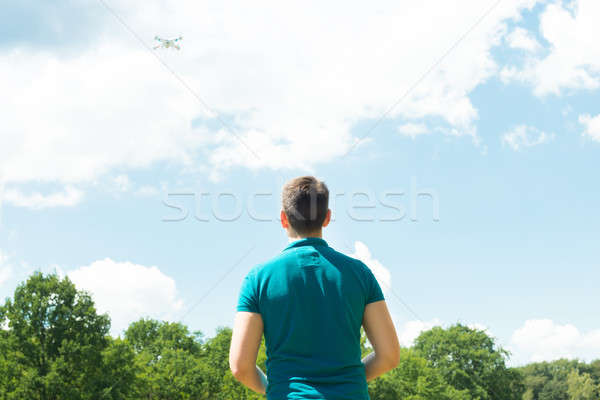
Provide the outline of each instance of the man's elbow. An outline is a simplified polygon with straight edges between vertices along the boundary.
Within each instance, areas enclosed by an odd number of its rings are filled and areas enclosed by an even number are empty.
[[[248,366],[237,363],[234,363],[230,362],[230,369],[233,376],[239,381],[243,381],[251,372],[251,368]]]
[[[401,356],[400,353],[400,347],[398,347],[393,349],[387,353],[385,358],[387,362],[387,365],[390,370],[396,368],[398,365],[400,361]]]

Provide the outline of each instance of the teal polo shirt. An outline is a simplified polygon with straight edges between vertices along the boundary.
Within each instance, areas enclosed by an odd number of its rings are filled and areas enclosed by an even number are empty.
[[[351,400],[369,400],[364,366],[361,361],[360,332],[365,307],[368,303],[384,300],[382,290],[370,269],[362,262],[338,252],[328,246],[325,240],[318,238],[306,238],[291,243],[276,257],[253,268],[244,279],[240,292],[237,311],[260,313],[263,320],[267,359],[266,363],[268,381],[267,400],[302,399]]]

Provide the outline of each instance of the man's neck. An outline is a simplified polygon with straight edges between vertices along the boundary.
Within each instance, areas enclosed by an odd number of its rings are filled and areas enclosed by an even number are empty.
[[[289,242],[292,242],[297,241],[302,239],[311,238],[321,238],[322,240],[322,231],[321,231],[306,235],[288,235]]]

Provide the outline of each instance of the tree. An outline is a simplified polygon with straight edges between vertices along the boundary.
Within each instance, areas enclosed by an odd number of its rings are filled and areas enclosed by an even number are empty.
[[[131,324],[125,332],[125,339],[135,353],[135,363],[138,373],[135,388],[135,398],[160,399],[210,399],[211,387],[217,386],[210,367],[203,360],[203,349],[199,339],[200,333],[191,334],[186,326],[180,323],[163,322],[150,319],[142,319]]]
[[[149,352],[152,356],[157,357],[166,349],[178,349],[192,354],[199,355],[202,351],[200,339],[202,333],[198,332],[191,334],[186,326],[180,323],[163,322],[151,319],[141,319],[129,325],[125,333],[125,337],[131,345],[136,353],[140,353],[144,351]]]
[[[372,400],[394,400],[398,399],[415,400],[471,400],[471,397],[466,390],[461,391],[457,390],[445,382],[440,372],[429,365],[428,361],[416,354],[415,351],[408,349],[402,349],[400,361],[399,365],[393,370],[374,380],[369,383],[369,392]]]
[[[597,387],[589,373],[580,374],[577,370],[572,370],[567,377],[567,392],[569,396],[569,400],[593,400],[597,399]]]
[[[13,300],[7,299],[1,311],[2,319],[8,320],[8,330],[2,333],[3,361],[4,368],[9,369],[8,375],[0,379],[1,391],[6,399],[14,398],[49,399],[98,399],[107,387],[103,379],[106,375],[104,353],[111,343],[108,333],[111,324],[108,315],[99,315],[89,294],[78,290],[68,278],[61,279],[55,274],[45,276],[40,272],[36,272],[16,288]]]
[[[19,386],[19,380],[23,377],[22,368],[17,364],[16,360],[18,356],[14,350],[14,338],[8,329],[2,329],[7,324],[6,311],[4,307],[0,307],[0,400],[4,400],[14,396],[9,395],[11,394],[15,394]]]
[[[520,368],[519,369],[524,376],[524,383],[526,390],[523,400],[564,400],[569,398],[568,389],[569,391],[568,379],[571,372],[576,371],[580,373],[587,374],[593,379],[594,367],[576,360],[571,360],[562,359],[551,362],[545,362],[533,363]]]
[[[366,334],[363,327],[361,327],[360,330],[360,342],[361,354],[361,358],[363,358],[374,350],[372,348],[369,343],[368,345],[368,340]]]
[[[589,370],[585,371],[588,372],[594,381],[596,383],[598,392],[600,392],[600,359],[592,361],[589,365]]]
[[[249,400],[253,400],[264,399],[264,396],[258,394],[248,389],[242,385],[233,377],[229,368],[229,354],[232,332],[231,328],[219,328],[215,337],[206,342],[204,348],[206,361],[212,368],[213,373],[217,376],[220,383],[220,386],[210,399],[217,400],[228,400],[232,399]],[[257,358],[257,365],[265,372],[266,352],[263,336]]]
[[[134,398],[179,400],[190,399],[199,400],[203,399],[218,400],[232,399],[247,400],[263,399],[263,397],[250,391],[234,379],[229,369],[229,350],[231,339],[231,328],[219,328],[216,336],[204,342],[201,339],[202,335],[198,332],[190,333],[187,327],[180,323],[163,322],[149,319],[143,319],[131,324],[125,333],[125,338],[135,353],[135,364],[138,372]],[[264,368],[265,356],[264,341],[258,356],[258,364]]]
[[[459,391],[466,390],[475,399],[488,400],[520,400],[524,391],[523,378],[519,371],[507,368],[505,364],[508,352],[496,345],[495,341],[482,330],[472,329],[461,324],[457,324],[447,329],[436,327],[421,334],[415,341],[414,349],[423,357],[430,362],[431,366],[439,371],[446,382]]]
[[[102,353],[102,373],[99,378],[97,391],[102,393],[100,397],[103,400],[114,400],[127,399],[133,392],[133,387],[136,382],[138,370],[135,364],[135,354],[131,345],[125,340],[119,338],[115,339],[111,338],[109,345]]]

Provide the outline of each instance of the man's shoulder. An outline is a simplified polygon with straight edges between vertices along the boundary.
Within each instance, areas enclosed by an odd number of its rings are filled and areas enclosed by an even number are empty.
[[[369,268],[360,260],[339,251],[329,246],[317,247],[317,250],[323,258],[327,259],[330,263],[339,267],[344,266],[360,270],[368,270]],[[297,257],[302,257],[302,252],[303,248],[297,248],[295,249],[287,249],[275,257],[265,264],[272,265],[279,265],[288,262],[294,263]]]
[[[329,259],[332,263],[343,264],[362,271],[370,269],[359,259],[358,259],[336,250],[332,247],[328,247],[326,252],[322,255]]]
[[[248,273],[249,277],[251,274],[252,276],[263,275],[266,273],[272,272],[274,270],[283,263],[289,261],[289,255],[283,254],[285,253],[281,253],[268,260],[255,265]]]
[[[285,250],[266,261],[260,263],[256,265],[249,271],[248,275],[252,275],[258,277],[265,277],[277,271],[280,271],[282,266],[290,264],[295,264],[298,257],[300,257],[301,250],[298,247]],[[360,260],[338,251],[331,247],[325,247],[319,251],[323,257],[333,264],[340,266],[347,266],[363,273],[371,270]]]

